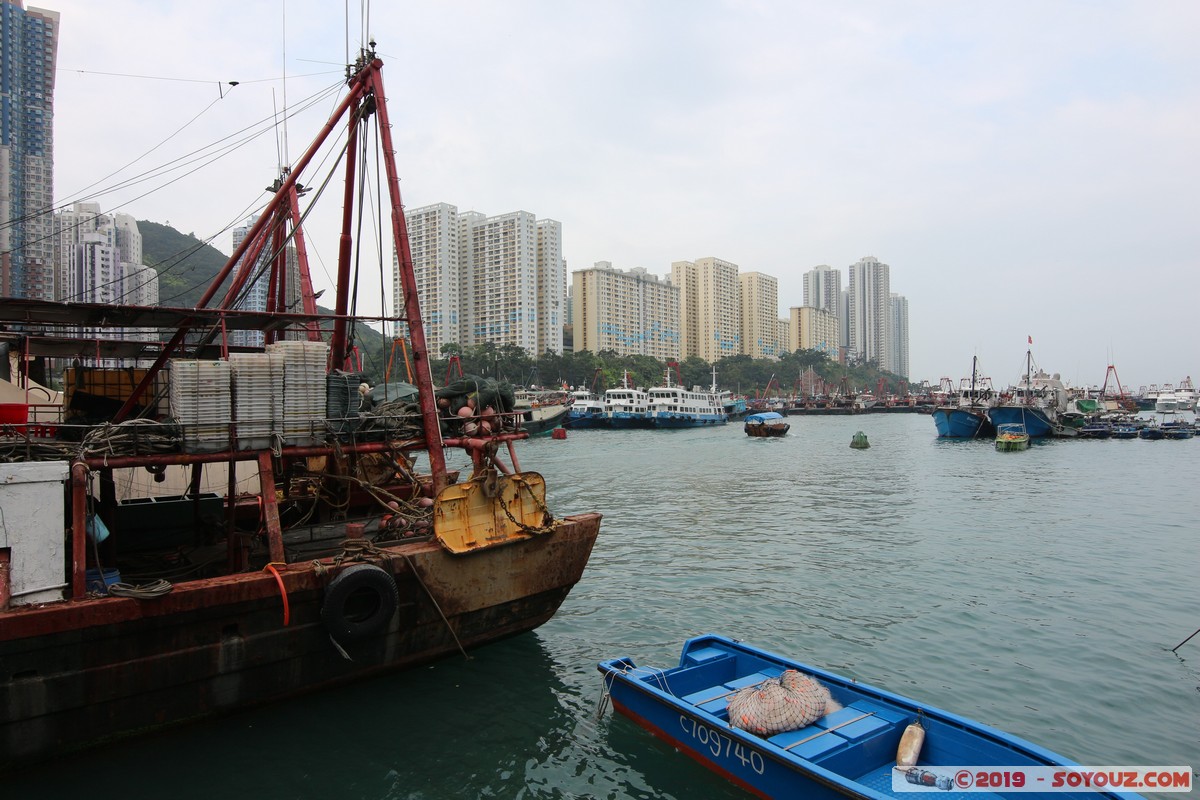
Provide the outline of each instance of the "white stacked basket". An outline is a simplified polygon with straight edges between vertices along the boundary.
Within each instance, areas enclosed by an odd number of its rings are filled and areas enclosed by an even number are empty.
[[[230,353],[229,358],[233,381],[233,403],[234,419],[237,425],[237,449],[244,450],[266,449],[272,445],[272,436],[276,431],[274,422],[282,406],[283,356],[275,353]]]
[[[169,387],[169,398],[173,416],[182,428],[185,453],[216,452],[229,447],[229,426],[231,406],[231,376],[230,363],[223,361],[203,361],[172,359],[171,364],[171,377]]]
[[[282,366],[281,390],[278,396],[281,401],[276,417],[276,432],[282,435],[283,444],[291,446],[309,446],[318,444],[324,439],[326,403],[326,368],[329,346],[323,342],[297,341],[284,340],[267,346],[267,352],[280,358]]]

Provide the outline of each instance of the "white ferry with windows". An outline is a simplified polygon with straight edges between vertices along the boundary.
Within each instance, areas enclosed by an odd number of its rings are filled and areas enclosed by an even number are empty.
[[[678,372],[679,366],[676,362],[670,362],[667,368],[665,386],[651,388],[649,395],[649,409],[655,428],[690,428],[726,424],[729,419],[724,407],[724,395],[716,390],[715,367],[713,374],[713,383],[710,391],[706,391],[695,385],[690,391],[672,383],[670,368],[674,367],[681,384],[682,379]]]
[[[617,429],[638,428],[651,428],[655,427],[653,418],[649,409],[649,393],[644,389],[631,386],[627,370],[624,374],[621,387],[609,389],[605,392],[604,405],[610,427]]]

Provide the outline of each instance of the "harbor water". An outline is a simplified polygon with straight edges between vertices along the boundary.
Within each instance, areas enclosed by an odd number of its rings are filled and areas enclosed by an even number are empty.
[[[1171,651],[1200,625],[1196,510],[1200,472],[1200,441],[1038,441],[1026,452],[996,453],[991,441],[938,441],[928,415],[880,414],[854,417],[792,417],[790,435],[779,439],[747,438],[739,425],[683,431],[571,431],[565,441],[543,437],[518,445],[522,468],[547,475],[550,507],[558,515],[596,509],[606,516],[589,567],[556,617],[537,631],[428,666],[72,755],[0,778],[5,797],[340,798],[738,798],[746,795],[621,717],[595,714],[603,691],[596,661],[629,654],[642,665],[671,666],[685,637],[705,632],[726,634],[995,726],[1089,765],[1187,765],[1200,770],[1200,636]],[[857,430],[867,433],[870,449],[848,447]]]

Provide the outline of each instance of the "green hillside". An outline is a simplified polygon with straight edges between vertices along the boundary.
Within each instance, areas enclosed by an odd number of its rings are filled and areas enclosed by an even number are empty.
[[[158,271],[160,306],[193,308],[228,259],[228,255],[201,241],[192,234],[184,234],[169,226],[140,219],[137,224],[143,240],[143,262]]]

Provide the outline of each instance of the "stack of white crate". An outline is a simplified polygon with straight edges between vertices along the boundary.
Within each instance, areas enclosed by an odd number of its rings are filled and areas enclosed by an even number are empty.
[[[231,375],[229,363],[224,361],[204,361],[173,359],[171,363],[171,375],[169,387],[169,400],[173,417],[182,428],[185,452],[214,452],[226,449],[229,445],[229,425],[231,414]]]
[[[256,450],[270,448],[272,434],[277,432],[276,418],[281,419],[283,368],[283,356],[275,353],[231,353],[228,359],[232,371],[234,420],[237,425],[237,450]]]
[[[297,341],[285,340],[268,345],[267,352],[281,358],[282,372],[279,413],[276,417],[276,433],[281,434],[284,445],[305,446],[318,444],[324,439],[326,402],[326,366],[328,358],[328,345],[323,342]]]

